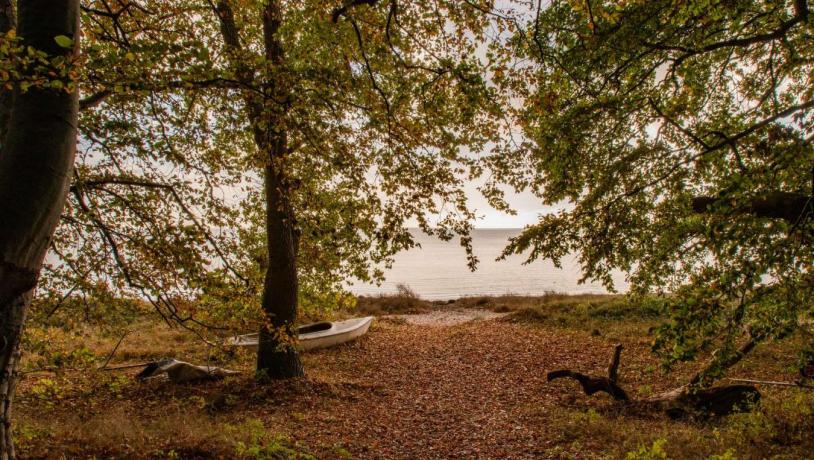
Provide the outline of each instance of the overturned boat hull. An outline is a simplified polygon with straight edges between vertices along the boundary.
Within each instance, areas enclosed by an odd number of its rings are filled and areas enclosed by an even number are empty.
[[[366,334],[373,320],[372,316],[360,318],[355,318],[343,321],[329,322],[320,322],[302,326],[298,328],[298,341],[300,350],[310,350],[329,347],[354,340]],[[243,347],[256,350],[258,346],[259,333],[234,336],[226,341],[228,346]]]

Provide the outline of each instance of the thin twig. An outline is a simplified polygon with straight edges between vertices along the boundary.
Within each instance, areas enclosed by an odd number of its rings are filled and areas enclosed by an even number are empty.
[[[107,357],[104,363],[99,369],[102,370],[106,369],[110,361],[116,352],[123,341],[126,337],[131,331],[127,330],[126,330],[117,343],[113,349]]]
[[[152,363],[152,361],[148,361],[148,362],[137,363],[124,365],[115,366],[111,367],[101,368],[99,370],[109,371],[114,370],[118,370],[134,368],[147,366],[148,365]]]

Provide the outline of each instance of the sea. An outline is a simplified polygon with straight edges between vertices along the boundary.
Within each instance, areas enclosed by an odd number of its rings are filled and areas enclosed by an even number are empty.
[[[464,249],[456,238],[445,242],[433,236],[429,236],[417,229],[411,231],[415,240],[420,246],[397,254],[392,268],[385,272],[386,280],[380,285],[356,282],[349,287],[350,291],[359,295],[396,294],[398,285],[403,284],[424,299],[433,300],[455,299],[463,296],[498,295],[540,295],[553,291],[570,294],[601,293],[609,292],[600,284],[589,282],[580,285],[581,272],[577,257],[572,255],[562,259],[562,268],[556,268],[550,260],[538,260],[525,265],[526,255],[512,255],[505,260],[497,261],[510,238],[519,234],[522,229],[477,229],[473,231],[473,250],[480,261],[475,272],[469,270]],[[613,273],[616,292],[624,292],[629,288],[623,273]]]

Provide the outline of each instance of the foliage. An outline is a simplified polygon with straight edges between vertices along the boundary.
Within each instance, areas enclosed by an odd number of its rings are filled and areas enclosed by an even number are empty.
[[[650,291],[675,294],[665,298],[671,320],[661,330],[654,349],[669,363],[714,351],[715,360],[705,377],[713,377],[760,341],[786,337],[814,307],[812,191],[814,118],[812,20],[807,1],[657,1],[560,1],[539,12],[530,27],[515,36],[518,52],[533,62],[516,68],[512,75],[526,100],[517,113],[528,142],[510,160],[492,161],[502,180],[536,193],[546,205],[562,204],[562,212],[546,215],[512,241],[505,254],[528,252],[530,260],[547,257],[557,262],[568,253],[578,252],[585,279],[597,279],[612,288],[611,271],[628,271],[635,294]]]
[[[403,283],[396,284],[397,293],[393,294],[382,294],[374,296],[359,296],[356,302],[355,311],[365,314],[373,314],[375,315],[405,313],[420,313],[428,311],[432,305],[429,301],[422,299],[407,285]]]
[[[626,460],[665,460],[669,458],[663,448],[663,447],[667,440],[661,438],[654,441],[651,447],[641,446],[638,450],[627,453]]]
[[[76,90],[78,73],[77,68],[77,58],[69,56],[52,56],[31,46],[25,46],[16,34],[16,29],[0,32],[0,86],[5,92],[16,88],[23,93],[33,88],[49,88],[71,93]],[[53,40],[62,48],[73,48],[73,42],[70,38],[63,35],[56,35]]]
[[[261,163],[243,104],[244,97],[260,93],[271,102],[269,87],[285,88],[285,107],[269,106],[288,134],[290,149],[284,169],[291,182],[299,243],[300,298],[305,307],[339,307],[353,303],[342,291],[348,279],[379,280],[395,252],[415,245],[404,224],[417,222],[424,231],[448,239],[458,234],[466,247],[473,214],[467,207],[461,184],[483,173],[474,154],[502,141],[504,93],[484,76],[491,62],[477,51],[490,45],[485,31],[506,26],[470,4],[457,2],[376,2],[351,8],[332,21],[333,4],[318,1],[286,2],[277,36],[286,54],[267,81],[258,77],[256,85],[241,81],[219,29],[218,8],[212,2],[147,0],[123,4],[95,1],[83,5],[84,55],[80,150],[68,205],[54,241],[44,286],[54,296],[98,296],[110,291],[128,297],[148,299],[163,316],[192,325],[248,326],[258,321],[258,294],[262,288],[265,245]],[[238,60],[252,72],[266,69],[260,23],[263,1],[234,0],[235,21],[244,45]],[[496,191],[485,191],[496,204],[502,202]]]
[[[269,433],[262,420],[254,419],[250,419],[240,425],[227,427],[227,431],[235,431],[240,432],[241,436],[247,436],[249,441],[237,441],[235,448],[236,452],[239,456],[253,459],[262,460],[314,459],[315,457],[301,450],[300,448],[285,437],[280,435],[274,436]]]

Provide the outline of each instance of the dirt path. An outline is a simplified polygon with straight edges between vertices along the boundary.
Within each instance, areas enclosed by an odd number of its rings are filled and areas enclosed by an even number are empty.
[[[431,311],[431,312],[419,314],[389,315],[383,318],[402,319],[410,324],[421,326],[430,326],[437,327],[452,326],[465,323],[471,321],[491,320],[503,317],[510,313],[498,313],[483,309],[465,308],[446,308]]]
[[[591,353],[573,349],[573,340],[565,334],[527,328],[496,321],[470,321],[463,324],[437,327],[380,325],[367,339],[352,346],[330,350],[309,356],[313,377],[319,380],[333,380],[340,389],[333,398],[319,400],[292,428],[292,433],[306,444],[320,438],[323,444],[342,444],[361,458],[540,458],[549,448],[545,432],[546,408],[567,395],[545,383],[545,370],[591,358]],[[597,343],[595,362],[605,360],[605,347]]]

